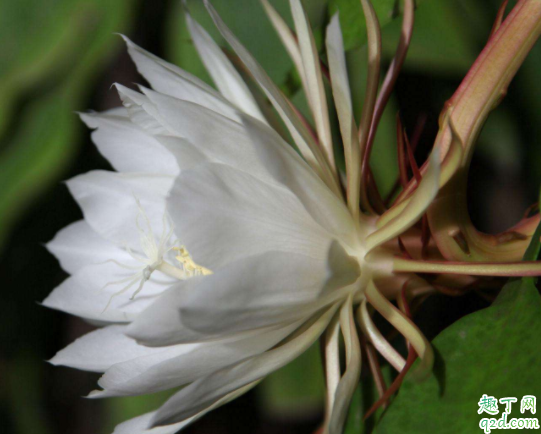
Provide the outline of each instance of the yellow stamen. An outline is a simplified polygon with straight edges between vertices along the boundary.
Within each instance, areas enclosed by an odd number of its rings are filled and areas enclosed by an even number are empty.
[[[187,249],[183,246],[179,247],[175,247],[172,249],[180,253],[174,258],[178,260],[182,266],[183,270],[190,276],[208,275],[213,274],[212,271],[206,268],[195,263],[192,258]]]

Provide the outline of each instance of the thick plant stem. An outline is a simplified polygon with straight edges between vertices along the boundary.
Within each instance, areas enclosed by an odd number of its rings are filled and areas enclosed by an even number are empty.
[[[511,277],[519,276],[530,277],[541,276],[541,261],[527,261],[511,263],[499,262],[474,263],[466,262],[421,261],[408,259],[395,258],[393,262],[393,271],[398,272],[423,273],[434,274],[455,274],[477,276],[488,276]]]
[[[452,108],[451,117],[458,133],[467,149],[475,140],[490,111],[497,105],[515,74],[541,33],[541,0],[520,0],[516,5],[502,24],[492,36],[452,98],[448,102],[448,106]],[[451,132],[448,128],[437,137],[436,146],[441,148],[443,155],[451,142]],[[470,153],[466,152],[466,160]]]
[[[463,163],[469,160],[472,146],[480,131],[490,111],[497,105],[517,71],[541,33],[541,0],[519,0],[505,20],[491,37],[455,93],[447,103],[440,116],[440,130],[435,142],[434,146],[440,149],[440,157],[443,161],[452,142],[453,133],[449,123],[442,122],[450,110],[451,121],[465,148]],[[413,180],[400,196],[408,196],[417,184]],[[426,164],[420,169],[423,174],[427,169]]]

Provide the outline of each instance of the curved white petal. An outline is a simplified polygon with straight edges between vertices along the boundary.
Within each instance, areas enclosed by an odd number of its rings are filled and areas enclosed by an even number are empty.
[[[179,99],[195,103],[205,107],[232,119],[237,119],[237,113],[238,109],[235,107],[214,89],[196,77],[178,67],[163,60],[139,47],[127,38],[123,36],[128,47],[128,51],[138,70],[147,80],[155,90]]]
[[[347,302],[343,304],[340,313],[340,325],[344,339],[346,354],[346,369],[337,386],[328,428],[328,434],[342,434],[343,428],[350,405],[352,397],[358,385],[361,369],[361,352],[360,345],[353,313],[352,296],[350,296]]]
[[[335,14],[327,28],[326,41],[327,54],[330,70],[332,91],[337,112],[344,149],[346,166],[347,184],[347,194],[348,204],[354,216],[359,216],[360,178],[361,172],[360,153],[359,144],[357,138],[358,132],[354,116],[343,42],[343,38],[337,13]]]
[[[246,259],[203,281],[180,308],[181,315],[185,324],[192,329],[203,333],[212,334],[241,332],[289,322],[305,318],[318,309],[322,300],[332,300],[332,294],[335,289],[344,287],[356,281],[359,275],[359,270],[356,262],[347,256],[337,244],[333,244],[328,253],[335,256],[324,261],[295,254],[278,252],[267,252],[260,256]],[[340,269],[332,268],[333,262],[340,262]],[[211,323],[207,318],[214,318]]]
[[[175,281],[169,277],[157,271],[153,272],[151,279],[145,282],[143,290],[133,300],[129,300],[137,287],[136,284],[129,290],[121,294],[116,294],[127,286],[127,282],[111,285],[107,284],[125,279],[133,274],[133,270],[126,270],[113,263],[106,263],[97,265],[86,266],[67,279],[61,284],[43,301],[43,305],[88,319],[103,322],[127,322],[131,321],[154,301],[158,295],[165,291]],[[126,254],[127,258],[122,262],[132,266],[138,264]]]
[[[163,228],[163,218],[165,211],[165,199],[173,182],[174,177],[166,175],[154,175],[142,173],[131,173],[127,174],[105,171],[92,171],[85,174],[77,176],[67,181],[68,188],[81,208],[85,219],[92,228],[96,232],[106,239],[121,245],[126,244],[133,248],[137,249],[140,245],[139,233],[137,229],[136,220],[139,210],[136,200],[139,200],[142,208],[149,219],[153,230],[158,238]]]
[[[93,392],[92,397],[126,396],[152,393],[184,385],[211,374],[219,369],[260,353],[274,346],[292,332],[299,324],[291,326],[265,330],[243,339],[195,344],[184,344],[167,347],[155,348],[153,354],[129,360],[111,367],[99,381],[99,385],[105,390]]]
[[[182,172],[175,182],[168,204],[169,211],[179,235],[197,263],[214,271],[221,267],[238,259],[272,250],[279,252],[292,252],[315,258],[325,259],[327,250],[333,237],[314,221],[293,193],[281,186],[264,182],[248,174],[218,163],[210,163]]]
[[[266,123],[266,121],[259,108],[248,87],[219,46],[215,43],[207,32],[186,12],[186,19],[191,36],[200,57],[222,95],[237,107],[246,113]]]
[[[322,315],[308,323],[285,343],[260,355],[253,357],[227,368],[221,370],[207,377],[190,384],[174,395],[159,409],[154,421],[154,425],[180,422],[198,413],[233,391],[260,379],[290,362],[307,349],[322,334],[338,307],[334,306],[325,311]]]
[[[232,400],[245,393],[257,385],[260,381],[255,381],[231,392],[193,416],[177,423],[150,428],[157,416],[157,412],[151,412],[127,421],[117,426],[112,434],[173,434],[199,419],[212,410]]]
[[[85,266],[104,262],[111,259],[120,260],[124,259],[124,252],[114,244],[105,240],[92,229],[85,220],[80,220],[60,230],[50,242],[46,246],[48,250],[56,256],[64,270],[72,275]]]
[[[316,259],[297,254],[278,252],[267,252],[261,255],[243,259],[206,277],[185,282],[164,294],[129,326],[128,334],[146,345],[158,346],[187,342],[194,342],[224,338],[259,332],[262,328],[290,324],[308,316],[343,295],[336,289],[345,287],[355,281],[359,274],[358,264],[344,253],[340,246],[334,242],[328,252],[329,258]]]
[[[306,82],[308,90],[307,98],[311,108],[319,139],[326,153],[328,162],[334,167],[334,155],[326,96],[322,78],[320,62],[319,56],[309,22],[300,0],[289,0],[297,34],[298,41],[303,63]]]
[[[100,372],[104,372],[112,366],[116,364],[128,361],[133,359],[158,353],[162,350],[137,344],[134,340],[125,335],[126,326],[118,325],[112,325],[91,332],[81,337],[57,353],[49,362],[55,365],[59,365],[66,366],[87,371]]]
[[[232,333],[251,330],[280,323],[287,323],[306,315],[313,302],[326,295],[331,288],[327,288],[330,272],[319,262],[302,256],[277,252],[269,252],[258,257],[251,258],[234,265],[235,269],[227,269],[204,281],[180,309],[183,322],[192,329],[212,335],[228,332]],[[214,318],[211,323],[202,318]]]
[[[104,113],[84,113],[80,115],[88,127],[95,129],[92,134],[92,138],[99,150],[111,163],[118,172],[142,172],[177,175],[178,169],[169,152],[154,138],[127,118],[106,112]]]
[[[152,421],[156,414],[156,412],[150,412],[124,422],[116,426],[113,434],[174,434],[194,421],[196,417],[191,418],[185,421],[176,424],[166,425],[150,429]]]
[[[149,99],[149,98],[141,93],[128,88],[120,84],[115,84],[115,86],[124,107],[125,107],[132,122],[142,128],[143,130],[152,135],[176,135],[174,130],[170,127],[160,115],[158,109]]]
[[[172,160],[174,160],[180,171],[192,168],[210,161],[209,157],[206,154],[207,147],[197,147],[184,138],[169,136],[161,136],[159,135],[155,137],[162,145],[166,147],[173,156]]]
[[[320,149],[308,130],[303,124],[294,111],[290,103],[268,76],[263,69],[246,49],[238,40],[216,12],[208,0],[205,0],[205,4],[218,29],[246,66],[272,103],[286,125],[292,136],[295,143],[303,156],[308,163],[337,194],[340,194],[337,182],[327,161],[323,153]]]
[[[271,180],[284,185],[295,193],[316,220],[330,231],[337,235],[343,233],[346,240],[353,232],[353,221],[344,205],[314,173],[301,158],[275,131],[250,116],[241,116],[241,123],[233,121],[205,108],[189,102],[179,100],[144,88],[145,96],[119,87],[119,93],[127,92],[123,97],[139,98],[140,107],[146,116],[153,118],[146,123],[156,122],[163,126],[161,133],[166,136],[175,135],[186,139],[210,161],[226,164],[265,180]],[[176,155],[179,166],[183,167],[185,158],[183,154],[187,147],[169,150]]]
[[[305,73],[301,55],[299,45],[292,31],[284,20],[268,0],[260,0],[266,12],[268,17],[281,40],[295,66],[301,78],[304,91],[307,97],[309,96],[308,87],[306,81]]]

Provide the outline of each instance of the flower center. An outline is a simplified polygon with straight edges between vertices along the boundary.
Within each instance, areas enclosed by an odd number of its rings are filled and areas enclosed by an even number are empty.
[[[108,308],[113,298],[124,293],[137,284],[139,284],[130,298],[131,301],[143,288],[145,282],[149,281],[154,271],[158,270],[163,273],[179,280],[185,280],[197,276],[212,274],[212,271],[195,263],[184,246],[177,247],[178,240],[171,241],[174,231],[174,226],[168,214],[164,212],[162,223],[163,227],[160,239],[156,240],[150,221],[139,201],[136,197],[137,208],[136,225],[140,240],[140,248],[143,254],[134,253],[129,246],[125,246],[126,251],[133,259],[142,265],[134,266],[124,264],[112,259],[106,262],[112,262],[124,269],[133,270],[133,274],[121,280],[107,283],[102,289],[115,285],[125,284],[123,288],[112,294],[104,310]],[[172,250],[179,253],[174,257],[178,262],[178,266],[171,265],[163,257]],[[144,221],[145,228],[141,227],[140,219]]]

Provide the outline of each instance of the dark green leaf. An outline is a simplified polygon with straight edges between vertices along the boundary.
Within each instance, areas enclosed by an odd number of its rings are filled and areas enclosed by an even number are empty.
[[[407,375],[398,396],[382,419],[375,432],[379,434],[396,433],[408,434],[439,433],[479,433],[479,420],[487,415],[482,416],[477,413],[479,401],[483,394],[496,397],[517,397],[519,404],[523,395],[532,394],[538,396],[541,392],[541,378],[539,371],[541,360],[541,299],[531,279],[522,279],[509,282],[492,306],[463,318],[442,332],[433,342],[437,356],[434,371],[435,375],[420,384]],[[511,417],[525,417],[518,412],[520,406],[515,404]]]
[[[73,111],[87,109],[81,105],[82,97],[89,91],[88,80],[99,71],[101,67],[107,60],[113,49],[120,46],[120,39],[112,33],[122,31],[129,16],[127,12],[134,0],[124,0],[111,3],[106,0],[97,0],[93,2],[84,2],[84,8],[78,11],[77,18],[83,11],[85,26],[77,33],[71,32],[63,33],[62,37],[71,41],[62,41],[73,49],[63,53],[63,62],[51,61],[50,67],[56,71],[53,82],[46,83],[51,90],[30,102],[22,108],[19,121],[14,128],[13,136],[2,142],[3,147],[0,153],[0,184],[3,188],[0,194],[0,245],[16,218],[28,203],[47,187],[58,180],[77,147],[76,130],[82,126]],[[8,95],[13,96],[11,92],[21,86],[28,84],[25,80],[43,79],[39,74],[32,78],[31,72],[20,75],[15,81],[14,74],[10,72],[0,76],[0,92],[8,88],[12,88]],[[0,104],[0,115],[7,115],[9,107],[4,99]],[[57,17],[47,15],[54,23],[43,23],[44,28],[48,29],[57,25]],[[32,57],[37,63],[30,68],[48,69],[37,58]],[[81,2],[66,2],[73,5]]]
[[[436,73],[441,76],[461,76],[465,74],[480,50],[479,42],[487,39],[490,28],[480,25],[480,14],[466,15],[462,6],[465,1],[453,0],[431,0],[422,3],[421,7],[416,9],[414,29],[404,68],[431,74]],[[390,59],[394,54],[402,26],[401,19],[395,19],[382,29],[382,49],[385,58]],[[471,21],[474,21],[476,25],[472,25]]]
[[[360,47],[366,43],[366,23],[360,0],[329,0],[329,11],[332,16],[338,11],[344,39],[344,45],[346,50]],[[372,5],[377,15],[379,22],[382,27],[390,22],[400,14],[397,8],[398,1],[394,0],[372,0]]]
[[[339,11],[340,22],[344,39],[344,45],[346,50],[359,47],[366,43],[366,23],[360,0],[330,0],[329,5],[329,10],[332,16]],[[380,0],[371,2],[377,15],[380,25],[384,25],[391,21],[397,14],[395,8],[396,0]]]

